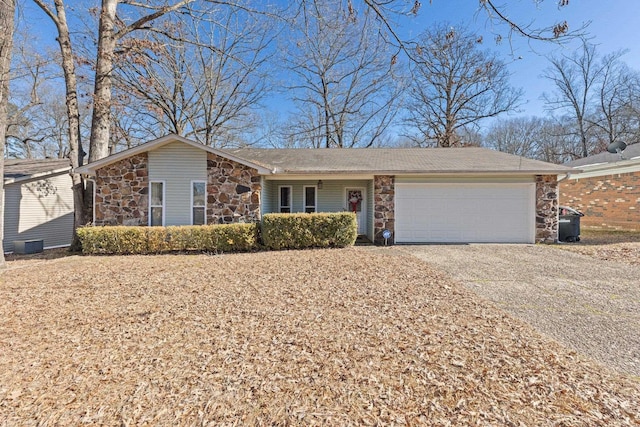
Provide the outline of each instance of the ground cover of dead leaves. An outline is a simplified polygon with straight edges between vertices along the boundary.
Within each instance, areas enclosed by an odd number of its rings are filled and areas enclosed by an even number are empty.
[[[580,242],[559,245],[560,248],[585,255],[591,256],[602,260],[620,262],[640,266],[640,232],[626,231],[595,230],[583,229],[581,233],[581,238]]]
[[[616,426],[640,424],[640,381],[615,374],[537,334],[533,329],[444,278],[419,261],[384,249],[351,248],[227,255],[183,255],[108,257],[67,257],[9,263],[0,284],[0,425],[362,425],[417,425]]]

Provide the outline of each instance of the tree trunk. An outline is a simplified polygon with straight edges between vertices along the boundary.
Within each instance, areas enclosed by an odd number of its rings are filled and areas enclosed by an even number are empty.
[[[71,43],[63,0],[54,0],[58,20],[56,22],[58,33],[58,39],[61,51],[63,72],[65,77],[66,93],[66,104],[69,123],[69,153],[72,169],[71,174],[74,199],[74,226],[71,250],[76,251],[80,250],[80,244],[76,232],[77,228],[87,224],[86,211],[84,182],[80,174],[74,173],[77,168],[83,164],[84,151],[82,147],[80,132],[80,118],[77,93],[77,79]]]
[[[9,75],[13,41],[14,21],[16,2],[15,0],[0,0],[0,243],[4,237],[4,154],[7,123],[8,94],[9,86]],[[4,268],[5,264],[4,254],[4,250],[0,250],[0,268]]]
[[[165,6],[148,15],[144,16],[116,33],[115,26],[117,7],[119,0],[102,0],[101,12],[99,22],[98,45],[93,102],[93,110],[89,152],[89,163],[107,157],[109,153],[111,117],[112,86],[112,77],[115,49],[118,39],[133,31],[143,28],[154,20],[183,6],[195,0],[182,0],[172,5]]]
[[[72,179],[72,187],[74,198],[74,221],[73,238],[70,250],[80,250],[80,244],[76,232],[77,228],[87,224],[87,210],[84,183],[82,176],[73,172],[83,164],[84,151],[82,147],[80,129],[80,118],[77,89],[77,79],[74,58],[64,3],[64,0],[54,0],[55,14],[42,0],[33,0],[37,5],[49,16],[56,26],[58,33],[57,39],[60,49],[65,82],[67,115],[68,121],[68,133],[69,155],[72,169],[70,174]]]
[[[89,163],[109,156],[110,119],[113,59],[116,42],[114,31],[114,25],[118,0],[103,0],[99,23],[98,46],[93,104],[93,110],[90,140]]]

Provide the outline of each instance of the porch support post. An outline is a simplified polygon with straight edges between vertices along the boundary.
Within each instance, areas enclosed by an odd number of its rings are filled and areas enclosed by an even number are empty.
[[[535,239],[536,243],[553,243],[558,241],[558,183],[556,175],[539,175],[535,177],[536,187],[536,232]]]
[[[393,244],[395,240],[395,176],[385,175],[375,175],[374,180],[374,243],[380,245],[385,243],[385,239],[382,235],[384,229],[391,231],[391,238],[387,240],[387,244]]]

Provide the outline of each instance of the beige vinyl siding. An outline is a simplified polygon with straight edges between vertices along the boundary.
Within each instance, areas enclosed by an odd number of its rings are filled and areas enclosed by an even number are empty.
[[[265,180],[263,176],[261,184],[262,191],[261,194],[261,215],[264,215],[266,213],[276,212],[276,206],[274,205],[278,203],[277,195],[278,187],[278,183],[274,181]],[[276,197],[274,198],[274,193]]]
[[[161,147],[148,153],[149,181],[164,181],[165,185],[165,225],[191,225],[191,182],[195,180],[207,181],[207,153],[203,150],[178,142],[174,142]]]
[[[4,191],[4,227],[3,250],[11,253],[14,249],[13,242],[17,240],[29,240],[42,239],[45,248],[70,245],[72,239],[73,225],[73,197],[71,179],[67,172],[37,180],[22,181],[6,184]]]
[[[323,189],[317,189],[317,212],[341,212],[347,210],[345,188],[356,187],[361,187],[367,190],[367,209],[369,209],[370,204],[372,183],[366,180],[323,180]],[[269,200],[268,207],[263,211],[266,213],[278,211],[279,197],[279,188],[282,186],[292,186],[292,213],[304,212],[304,186],[317,186],[318,180],[290,181],[286,180],[275,180],[266,182],[270,183],[264,187],[264,199]]]

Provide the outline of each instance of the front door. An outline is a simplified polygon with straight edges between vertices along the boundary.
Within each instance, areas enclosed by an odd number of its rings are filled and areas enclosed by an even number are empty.
[[[366,194],[364,188],[345,188],[345,206],[346,210],[356,213],[358,233],[360,235],[367,235],[366,210],[366,200],[365,198]]]

